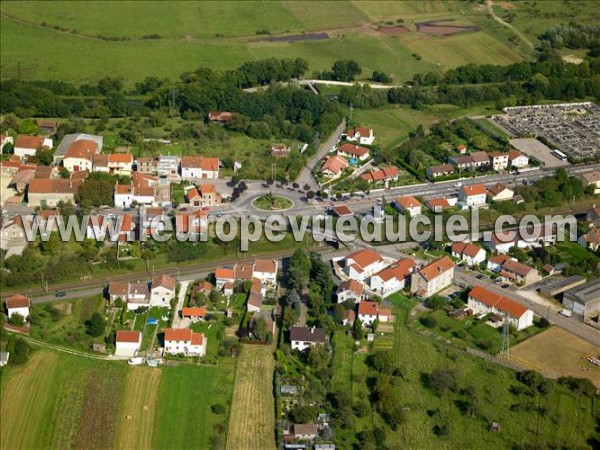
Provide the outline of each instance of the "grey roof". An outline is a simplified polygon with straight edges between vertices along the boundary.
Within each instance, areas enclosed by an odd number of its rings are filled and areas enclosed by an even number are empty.
[[[71,145],[75,142],[81,140],[92,140],[98,144],[99,152],[103,151],[102,150],[103,144],[103,137],[98,135],[92,135],[80,133],[70,134],[65,135],[63,139],[59,145],[54,153],[54,157],[63,157]]]
[[[292,341],[315,342],[325,342],[325,331],[320,328],[296,327],[292,327],[290,331],[290,338]]]
[[[577,303],[584,304],[600,300],[600,276],[582,285],[566,291],[564,295],[570,299],[577,302]]]

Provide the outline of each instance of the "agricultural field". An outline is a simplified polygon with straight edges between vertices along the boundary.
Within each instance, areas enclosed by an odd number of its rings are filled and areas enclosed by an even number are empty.
[[[245,345],[240,353],[236,375],[227,441],[227,449],[235,450],[242,449],[275,449],[275,426],[274,413],[275,401],[273,397],[273,379],[274,363],[273,350],[272,346]]]
[[[440,340],[419,334],[413,328],[410,311],[416,303],[406,298],[399,296],[391,299],[397,316],[392,339],[385,338],[386,347],[392,342],[391,348],[402,374],[393,386],[406,411],[406,422],[395,431],[391,430],[377,414],[354,420],[354,430],[339,432],[337,443],[344,447],[353,445],[355,434],[376,427],[385,427],[388,445],[410,446],[416,448],[433,448],[442,446],[452,448],[503,448],[532,445],[536,442],[541,446],[551,442],[557,445],[586,446],[586,440],[594,434],[595,419],[599,411],[590,398],[577,395],[556,383],[547,395],[534,399],[517,394],[518,382],[513,371],[483,360],[474,358],[445,344]],[[364,354],[356,353],[353,359],[352,371],[343,370],[345,379],[337,382],[351,383],[354,401],[369,395],[366,381],[369,377],[369,370],[365,362]],[[431,391],[423,382],[424,376],[433,370],[442,368],[456,371],[460,388],[456,393],[450,393],[440,396]],[[473,417],[461,412],[462,390],[467,386],[471,386],[481,400],[479,412]],[[338,353],[349,352],[353,344],[351,339],[341,339],[336,336],[334,349]],[[524,404],[536,400],[545,410],[545,414],[539,414]],[[489,432],[490,421],[501,423],[502,433]],[[447,423],[442,436],[436,436],[433,429]]]
[[[534,370],[538,370],[551,376],[570,376],[590,379],[600,389],[600,368],[589,363],[584,359],[588,356],[598,354],[598,348],[558,327],[554,327],[512,348],[510,352],[511,358],[519,364]]]
[[[203,66],[219,69],[234,68],[245,61],[270,57],[303,57],[309,62],[310,71],[328,69],[340,55],[351,55],[363,68],[362,77],[367,78],[374,69],[391,74],[398,83],[409,79],[414,73],[445,69],[467,63],[486,63],[507,64],[524,59],[524,55],[506,40],[511,33],[488,17],[481,5],[455,2],[266,2],[133,2],[47,2],[2,2],[1,13],[2,40],[0,47],[3,57],[0,73],[2,78],[57,79],[79,83],[92,81],[108,74],[120,76],[130,85],[150,75],[175,79],[182,73]],[[474,31],[452,30],[450,35],[442,35],[421,26],[425,21],[456,20],[450,27],[475,26]],[[310,39],[305,35],[310,32],[325,33],[325,37]],[[274,42],[268,40],[274,37],[291,36]],[[49,56],[47,48],[54,49]]]

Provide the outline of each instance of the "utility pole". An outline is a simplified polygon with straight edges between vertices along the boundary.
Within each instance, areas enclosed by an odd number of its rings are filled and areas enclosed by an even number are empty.
[[[510,358],[510,344],[509,340],[510,336],[509,321],[509,316],[506,312],[504,316],[501,339],[501,355],[506,356],[507,360]]]

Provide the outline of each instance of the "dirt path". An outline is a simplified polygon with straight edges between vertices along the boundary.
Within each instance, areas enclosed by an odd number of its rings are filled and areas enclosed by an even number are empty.
[[[68,349],[60,346],[43,342],[25,335],[20,335],[22,338],[31,343],[42,347],[51,349],[59,351],[73,355],[84,357],[91,359],[109,361],[116,361],[123,360],[129,358],[123,358],[115,357],[111,355],[107,356],[103,356],[90,354],[85,352],[72,349]]]
[[[528,45],[531,49],[535,48],[534,44],[521,32],[513,26],[495,14],[493,7],[493,0],[487,0],[487,5],[489,14],[494,20],[513,31],[516,35]]]

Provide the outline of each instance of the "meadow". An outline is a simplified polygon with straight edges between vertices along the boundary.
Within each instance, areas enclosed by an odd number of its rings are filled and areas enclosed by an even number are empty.
[[[175,79],[182,73],[203,66],[219,69],[233,68],[245,61],[270,57],[303,57],[309,62],[310,71],[328,69],[335,60],[345,56],[355,58],[363,68],[362,77],[367,78],[374,69],[391,74],[397,82],[403,82],[419,71],[441,70],[467,63],[487,63],[506,64],[521,60],[524,56],[507,42],[506,35],[486,30],[449,36],[433,36],[417,31],[416,24],[426,20],[457,19],[463,25],[486,23],[493,23],[480,8],[466,3],[449,2],[330,2],[170,2],[23,2],[1,2],[1,78],[57,79],[79,83],[92,81],[108,74],[122,77],[129,85],[150,75]],[[330,38],[316,41],[264,42],[266,35],[299,35],[312,31],[326,32]],[[402,23],[410,32],[400,35],[389,35],[378,28]]]
[[[122,362],[104,362],[47,350],[36,350],[26,365],[8,367],[2,371],[0,388],[1,402],[0,446],[7,449],[72,448],[199,448],[224,448],[227,421],[235,371],[236,359],[222,360],[218,367],[187,365],[154,369],[143,367],[129,367]],[[217,404],[221,406],[217,409],[210,408]]]
[[[379,416],[374,414],[364,418],[355,418],[353,429],[340,433],[338,444],[351,447],[355,433],[375,427],[386,427],[388,444],[404,447],[421,448],[508,448],[516,446],[544,446],[548,444],[586,447],[586,441],[594,432],[595,421],[600,412],[592,399],[574,394],[556,383],[548,394],[535,399],[515,393],[518,382],[513,371],[483,360],[475,358],[448,346],[441,341],[416,332],[411,325],[410,311],[416,303],[401,296],[391,297],[397,319],[392,331],[383,336],[376,335],[375,349],[392,350],[403,377],[393,386],[402,400],[406,414],[406,421],[396,432],[386,426]],[[368,367],[365,362],[365,354],[352,352],[353,339],[336,335],[334,341],[334,366],[336,370],[336,382],[344,386],[350,385],[354,401],[367,397]],[[441,368],[456,371],[461,389],[471,385],[481,400],[480,412],[474,417],[460,412],[461,391],[440,397],[427,388],[422,381],[424,375]],[[436,436],[432,429],[447,422],[446,435]],[[492,421],[500,423],[502,428],[500,433],[489,432],[489,426]],[[537,402],[546,413],[535,412],[535,408],[523,407],[532,401]],[[348,364],[348,356],[353,363]]]

